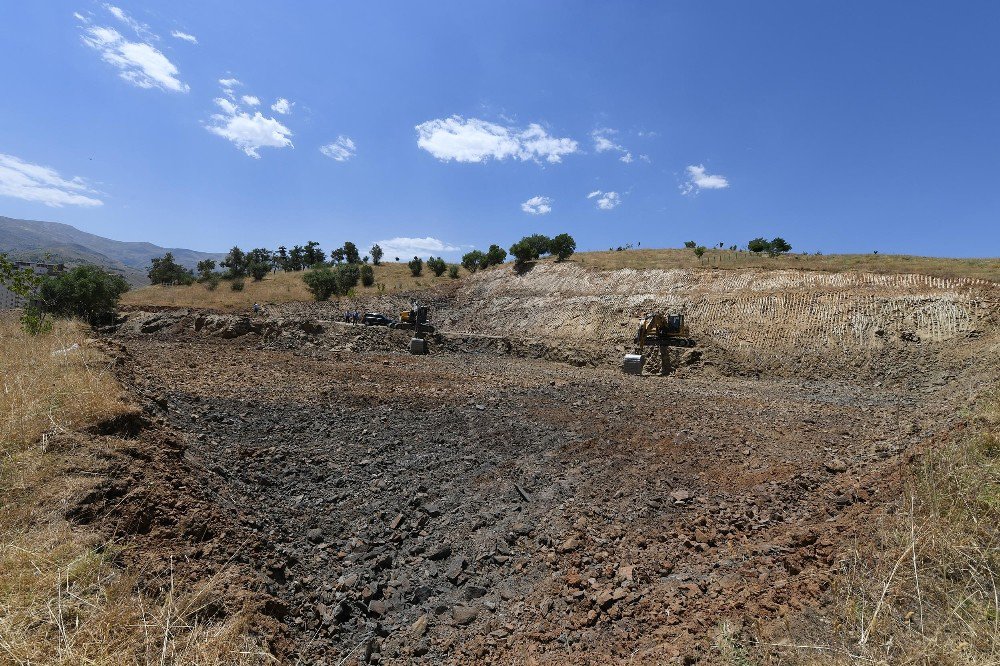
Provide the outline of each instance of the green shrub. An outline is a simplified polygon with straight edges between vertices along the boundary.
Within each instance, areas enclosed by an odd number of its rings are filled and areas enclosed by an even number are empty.
[[[454,279],[459,279],[459,266],[454,264],[453,264],[448,267],[448,272],[449,278]]]
[[[39,292],[39,300],[43,311],[60,317],[77,317],[86,321],[92,325],[101,325],[113,323],[119,297],[130,289],[129,284],[120,276],[110,274],[95,266],[85,264],[59,276],[48,277],[43,280]]]
[[[245,284],[243,278],[233,278],[230,284],[230,287],[232,291],[240,292],[244,290]]]
[[[423,260],[416,256],[407,263],[409,267],[413,276],[417,277],[421,276],[423,267]]]
[[[361,280],[362,285],[366,287],[371,287],[374,283],[374,272],[371,266],[366,264],[362,266],[360,270]]]
[[[436,258],[432,257],[427,260],[427,265],[432,271],[436,277],[440,277],[447,269],[447,264],[441,256]]]
[[[30,335],[34,336],[51,332],[53,325],[51,319],[47,318],[44,312],[39,308],[33,305],[28,305],[23,311],[20,321],[24,330]]]

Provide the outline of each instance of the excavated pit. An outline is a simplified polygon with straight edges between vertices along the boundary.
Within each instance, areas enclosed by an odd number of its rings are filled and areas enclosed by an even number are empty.
[[[586,271],[577,266],[546,264],[518,276],[502,269],[474,275],[457,288],[423,295],[441,332],[430,338],[430,356],[407,355],[407,333],[338,324],[339,303],[271,307],[268,317],[238,317],[188,311],[134,312],[118,334],[131,361],[121,369],[129,384],[162,408],[171,427],[184,435],[189,458],[212,474],[235,521],[269,546],[253,554],[268,591],[279,599],[294,646],[285,657],[309,662],[458,663],[670,663],[673,659],[714,663],[713,640],[722,620],[753,633],[821,600],[844,544],[862,535],[872,516],[897,500],[897,471],[915,454],[961,423],[960,409],[997,375],[997,285],[909,276],[737,271]],[[685,312],[702,356],[664,377],[622,375],[619,368],[639,313],[657,310]],[[365,305],[390,313],[407,301],[387,296]]]

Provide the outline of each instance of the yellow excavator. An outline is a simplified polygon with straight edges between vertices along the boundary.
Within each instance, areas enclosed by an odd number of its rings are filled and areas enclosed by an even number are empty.
[[[671,314],[667,315],[657,313],[645,315],[641,321],[635,338],[636,350],[635,354],[626,354],[624,362],[624,369],[627,374],[641,374],[644,363],[644,351],[646,346],[655,346],[660,348],[661,358],[661,375],[666,373],[666,347],[695,347],[695,341],[690,337],[690,333],[683,314]]]

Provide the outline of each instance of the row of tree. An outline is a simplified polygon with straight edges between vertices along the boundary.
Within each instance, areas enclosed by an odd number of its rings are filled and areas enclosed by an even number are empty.
[[[776,237],[772,240],[768,240],[762,237],[758,237],[748,242],[747,246],[747,250],[757,254],[766,253],[773,257],[789,252],[793,247],[781,237]],[[700,245],[695,241],[686,241],[684,244],[685,248],[691,249],[699,259],[706,253],[707,249],[704,245]],[[732,245],[728,249],[735,252],[738,246]],[[718,248],[724,248],[724,242],[720,242]]]
[[[213,289],[221,279],[233,280],[233,288],[242,287],[242,279],[248,277],[260,282],[271,271],[300,271],[310,268],[368,265],[369,260],[376,266],[381,264],[385,251],[377,244],[373,244],[369,254],[362,257],[356,245],[349,241],[329,253],[329,262],[326,253],[316,241],[310,241],[303,245],[294,245],[290,251],[284,245],[273,251],[263,248],[256,248],[247,252],[235,245],[221,262],[209,259],[198,262],[196,272],[181,266],[170,252],[152,260],[148,275],[152,284],[185,285],[197,281],[206,283]],[[576,248],[575,240],[568,234],[564,233],[551,238],[541,234],[525,236],[509,248],[517,266],[549,254],[562,261],[574,253]],[[467,271],[473,272],[504,263],[509,253],[497,244],[491,244],[487,251],[473,250],[462,257],[461,264]],[[327,297],[345,292],[359,280],[344,289],[342,285],[352,283],[353,270],[345,272],[347,279],[341,279],[339,271],[331,271],[313,279],[319,286],[318,291]],[[458,266],[449,264],[441,257],[432,257],[426,260],[426,265],[438,278],[447,271],[452,279],[459,277]],[[422,275],[425,264],[423,259],[416,256],[407,263],[413,276],[418,277]],[[372,272],[370,268],[367,272],[358,271],[360,281]]]

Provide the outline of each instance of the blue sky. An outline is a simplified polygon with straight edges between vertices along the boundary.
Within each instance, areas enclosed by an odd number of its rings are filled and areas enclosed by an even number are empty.
[[[1000,4],[992,2],[523,2],[275,3],[237,2],[105,3],[56,1],[4,3],[0,36],[0,215],[60,221],[112,238],[210,250],[320,241],[323,246],[397,240],[389,253],[456,256],[468,248],[510,243],[525,234],[570,232],[583,250],[641,242],[643,247],[679,246],[685,240],[743,245],[755,235],[784,236],[797,251],[902,253],[963,256],[1000,255],[1000,85]]]

